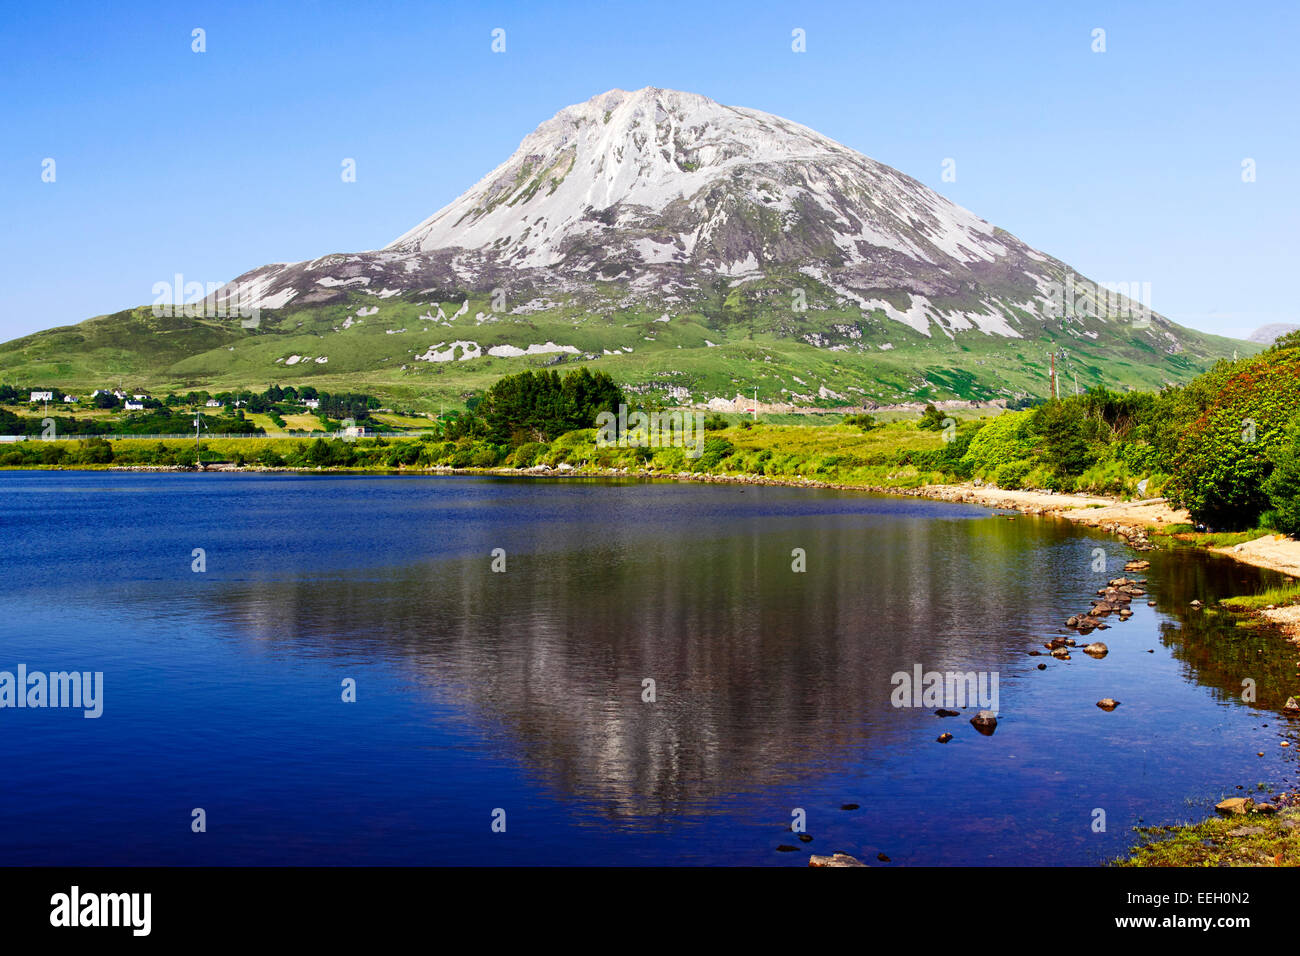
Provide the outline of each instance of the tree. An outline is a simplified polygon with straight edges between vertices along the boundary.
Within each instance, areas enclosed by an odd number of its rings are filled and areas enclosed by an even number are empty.
[[[487,438],[494,444],[513,447],[532,441],[548,442],[567,432],[594,426],[600,412],[616,412],[623,399],[622,391],[607,374],[582,368],[562,378],[554,371],[527,371],[497,380],[468,415],[454,423],[450,422],[443,428],[446,437],[459,437],[456,433],[473,434],[473,430],[462,427],[477,419],[482,421]]]
[[[937,409],[935,405],[931,403],[926,405],[917,427],[924,430],[928,430],[941,431],[945,426],[945,415]]]
[[[1221,363],[1189,386],[1182,413],[1189,421],[1171,438],[1168,454],[1171,477],[1165,492],[1173,502],[1188,509],[1197,521],[1218,529],[1237,530],[1253,528],[1272,503],[1263,486],[1274,469],[1274,454],[1286,439],[1288,424],[1300,408],[1300,347],[1266,351],[1236,363]]]
[[[1030,428],[1040,436],[1036,452],[1050,469],[1060,489],[1072,483],[1072,479],[1083,473],[1096,459],[1091,452],[1082,417],[1076,409],[1062,401],[1050,401],[1034,410]]]
[[[1278,445],[1271,456],[1274,466],[1272,473],[1265,483],[1263,490],[1270,500],[1272,508],[1264,517],[1263,522],[1292,537],[1300,536],[1300,415],[1296,415],[1288,428],[1286,439]]]

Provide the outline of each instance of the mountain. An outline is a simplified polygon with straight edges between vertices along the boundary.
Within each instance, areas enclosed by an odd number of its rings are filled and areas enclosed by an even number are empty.
[[[1300,325],[1280,323],[1275,323],[1262,326],[1254,331],[1247,339],[1252,342],[1264,345],[1271,345],[1281,336],[1300,330]]]
[[[0,348],[0,373],[73,386],[100,383],[105,372],[156,387],[230,386],[319,377],[321,386],[346,382],[416,403],[465,398],[499,376],[531,365],[589,363],[606,369],[636,394],[718,405],[741,394],[788,406],[846,407],[922,399],[992,400],[1047,394],[1049,354],[1056,353],[1065,386],[1152,387],[1189,378],[1244,344],[1199,333],[1142,310],[1135,298],[1105,291],[915,180],[797,123],[756,110],[722,105],[696,94],[648,88],[633,92],[614,90],[562,110],[525,138],[513,155],[467,192],[381,249],[263,266],[243,275],[204,302],[209,315],[159,317],[142,308],[17,340]],[[232,297],[259,317],[245,324],[210,314]]]

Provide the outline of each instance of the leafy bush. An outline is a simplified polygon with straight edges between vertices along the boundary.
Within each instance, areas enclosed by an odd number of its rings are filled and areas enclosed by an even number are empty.
[[[1300,415],[1289,426],[1285,440],[1274,450],[1272,458],[1274,468],[1263,489],[1270,499],[1271,509],[1264,517],[1263,522],[1286,534],[1300,537]]]
[[[1026,466],[1022,475],[1028,472],[1028,463],[1034,452],[1036,441],[1030,427],[1033,412],[1008,412],[1000,415],[984,425],[972,439],[961,461],[964,466],[975,476],[994,481],[1003,487],[996,477],[998,470],[1014,462],[1023,462]]]
[[[926,405],[917,427],[924,430],[933,430],[938,431],[943,429],[946,416],[938,410],[936,406],[931,403]]]
[[[1039,438],[1035,449],[1037,458],[1052,471],[1052,479],[1048,487],[1060,491],[1072,490],[1075,478],[1083,473],[1097,458],[1091,451],[1083,413],[1077,403],[1073,405],[1054,400],[1041,406],[1032,413],[1030,428]]]
[[[506,462],[517,468],[525,468],[532,467],[537,461],[549,448],[546,444],[538,442],[530,442],[517,447]]]
[[[999,488],[1014,490],[1022,488],[1031,469],[1031,463],[1026,460],[1014,460],[1000,464],[992,474],[992,479]]]
[[[698,471],[715,469],[725,458],[730,456],[735,450],[734,445],[728,440],[716,436],[705,439],[701,456],[695,460],[694,470]]]
[[[1203,404],[1203,409],[1181,432],[1170,454],[1171,478],[1165,490],[1172,501],[1188,509],[1197,520],[1218,529],[1233,530],[1253,527],[1273,502],[1264,487],[1274,469],[1274,457],[1287,439],[1286,427],[1300,408],[1300,349],[1271,350],[1238,363],[1223,363],[1197,383],[1190,396]]]

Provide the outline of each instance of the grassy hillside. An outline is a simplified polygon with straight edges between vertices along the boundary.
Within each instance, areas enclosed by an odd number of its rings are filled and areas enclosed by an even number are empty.
[[[587,311],[559,307],[526,315],[493,311],[487,296],[436,302],[359,295],[335,304],[262,312],[258,328],[242,328],[238,319],[155,317],[146,306],[31,335],[0,345],[0,381],[82,390],[110,385],[155,392],[263,388],[270,384],[310,384],[325,390],[357,390],[383,396],[391,405],[427,411],[456,407],[503,375],[554,364],[567,370],[582,364],[606,371],[633,396],[688,401],[758,395],[760,401],[830,408],[915,401],[1012,399],[1049,393],[1049,352],[1065,349],[1058,362],[1062,395],[1101,384],[1112,389],[1154,389],[1171,382],[1186,382],[1225,356],[1253,354],[1260,346],[1179,329],[1176,350],[1162,326],[1150,334],[1116,321],[1086,332],[1067,323],[1032,338],[1008,338],[971,331],[925,336],[899,323],[851,309],[794,315],[778,311],[763,299],[670,315],[657,311]],[[488,355],[493,346],[547,346],[551,342],[570,351],[506,357]],[[475,343],[469,359],[463,346],[449,353],[454,342]]]

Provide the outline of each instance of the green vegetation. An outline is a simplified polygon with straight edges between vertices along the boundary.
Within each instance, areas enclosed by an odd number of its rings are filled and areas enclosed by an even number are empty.
[[[507,445],[514,448],[530,443],[541,443],[551,441],[568,432],[594,426],[601,412],[616,412],[624,400],[623,393],[608,375],[583,368],[562,377],[556,371],[526,372],[503,378],[494,384],[466,419],[463,434],[485,436],[498,445]]]
[[[1136,828],[1138,832],[1151,841],[1134,850],[1130,857],[1114,864],[1123,867],[1286,866],[1300,866],[1300,841],[1296,835],[1300,820],[1300,810],[1290,809],[1273,814],[1252,814],[1210,819],[1200,823],[1181,826]]]
[[[1293,428],[1300,405],[1300,340],[1288,340],[1260,355],[1234,363],[1224,362],[1172,396],[1167,408],[1175,427],[1167,454],[1171,479],[1166,490],[1171,498],[1189,509],[1198,520],[1217,528],[1234,529],[1251,526],[1269,509],[1279,507],[1284,520],[1293,513],[1294,499],[1274,499],[1266,488],[1276,467],[1282,469],[1273,487],[1282,493],[1294,487],[1297,448]]]
[[[1256,346],[1169,326],[1180,348],[1165,350],[1163,333],[1135,331],[1124,323],[1103,324],[1094,339],[1065,328],[1028,326],[1026,338],[1009,338],[966,329],[932,337],[894,320],[878,309],[865,311],[806,274],[774,268],[770,274],[734,287],[729,277],[718,278],[713,292],[679,308],[663,323],[663,306],[627,303],[626,288],[613,277],[590,294],[519,311],[531,294],[494,311],[492,294],[453,287],[385,298],[354,291],[327,302],[263,310],[257,328],[243,328],[237,319],[182,315],[155,316],[147,305],[22,337],[0,346],[0,380],[55,383],[77,395],[108,384],[159,394],[192,390],[261,392],[270,382],[331,392],[364,391],[388,407],[431,413],[460,408],[505,375],[557,366],[605,371],[629,394],[666,401],[686,389],[694,400],[758,393],[759,400],[833,409],[877,403],[1005,400],[1013,410],[1039,401],[1049,391],[1049,352],[1069,348],[1069,380],[1083,389],[1103,384],[1112,389],[1158,389],[1168,382],[1187,382],[1225,356],[1254,354]],[[566,172],[567,162],[551,170],[532,169],[517,183],[507,184],[493,200],[507,202],[525,188],[547,190]],[[457,341],[477,343],[478,357],[435,362],[429,353]],[[578,351],[550,354],[489,354],[496,345],[522,349],[549,341]],[[792,316],[789,304],[795,287],[805,292],[809,310]],[[937,308],[969,309],[977,305],[960,296],[933,302]],[[908,295],[891,295],[893,308],[910,308]],[[766,209],[775,237],[780,235],[779,215]]]
[[[1271,455],[1273,471],[1262,487],[1264,492],[1273,507],[1264,515],[1264,521],[1284,533],[1294,536],[1300,536],[1300,418],[1293,420],[1284,439],[1277,444]]]
[[[1300,580],[1293,580],[1284,584],[1268,588],[1251,595],[1236,596],[1221,599],[1219,603],[1232,610],[1257,611],[1269,607],[1280,607],[1300,603]]]
[[[1147,497],[1163,494],[1192,513],[1196,527],[1164,529],[1164,535],[1207,530],[1202,542],[1224,547],[1277,530],[1295,532],[1300,526],[1300,337],[1292,336],[1260,354],[1220,364],[1188,384],[1152,392],[1116,392],[1097,386],[1081,394],[987,417],[947,416],[930,403],[919,417],[850,415],[833,424],[779,424],[738,415],[702,415],[703,448],[598,446],[593,428],[601,412],[614,412],[626,399],[614,376],[582,366],[564,376],[553,370],[527,371],[496,380],[456,410],[427,421],[427,435],[411,440],[349,442],[343,451],[299,443],[241,456],[244,461],[298,467],[410,467],[503,468],[560,467],[597,472],[611,469],[659,473],[703,472],[808,479],[866,487],[899,488],[972,479],[1002,487]],[[392,429],[391,418],[371,418],[380,401],[372,395],[274,386],[261,393],[219,393],[239,406],[210,421],[208,431],[257,432],[263,427],[243,414],[264,416],[280,428],[292,421],[336,433],[342,417],[371,421],[376,431]],[[109,422],[94,417],[114,410],[83,407],[76,422],[58,422],[62,434],[108,434],[179,434],[184,416],[172,406],[196,407],[209,393],[170,394],[133,418]],[[0,455],[0,465],[37,466],[76,462],[31,442]],[[0,431],[36,437],[43,419],[1,410]],[[114,461],[137,461],[143,453],[121,442],[113,447]],[[641,398],[640,410],[655,411],[669,407],[654,393]],[[319,419],[306,415],[300,404],[310,392],[320,404]],[[11,401],[24,394],[10,388]],[[158,464],[168,456],[154,450]]]
[[[210,434],[261,434],[269,427],[279,430],[334,431],[344,422],[365,423],[376,430],[390,430],[406,426],[370,420],[372,411],[381,404],[375,396],[353,392],[328,393],[309,386],[298,389],[273,385],[258,393],[249,391],[168,393],[162,398],[99,388],[80,399],[55,388],[31,389],[5,384],[0,385],[0,434],[16,436],[67,437],[188,434],[195,429],[196,416],[202,415],[203,430]],[[54,392],[60,400],[52,402],[28,402],[31,392]]]

